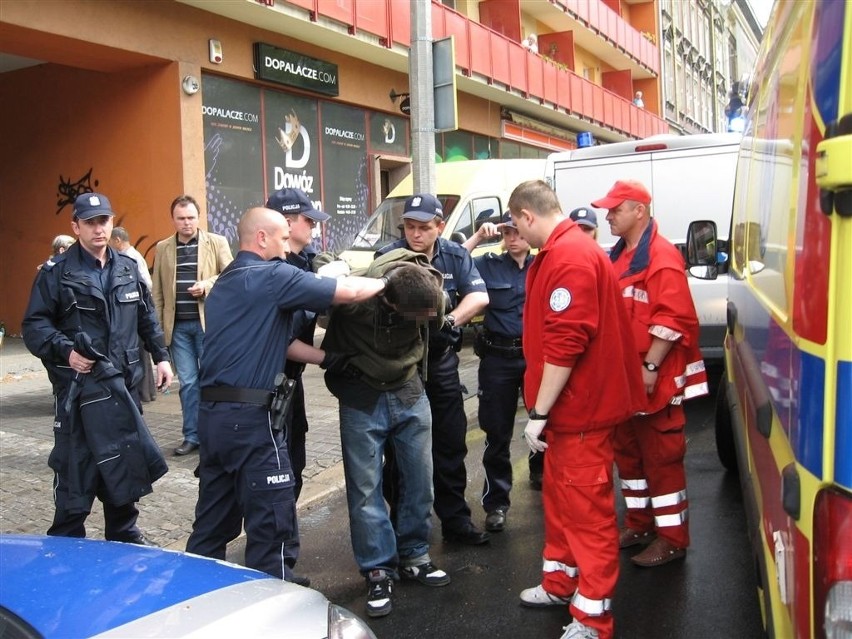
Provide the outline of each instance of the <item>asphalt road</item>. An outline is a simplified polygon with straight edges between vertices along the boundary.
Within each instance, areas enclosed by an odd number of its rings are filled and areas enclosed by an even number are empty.
[[[614,601],[616,636],[622,639],[701,638],[749,639],[763,637],[758,601],[737,478],[726,474],[716,458],[713,429],[713,399],[704,398],[689,405],[687,466],[692,544],[686,560],[654,569],[639,569],[628,561],[633,549],[622,551],[621,573]],[[570,619],[566,609],[529,610],[518,605],[518,592],[539,582],[542,540],[541,496],[527,485],[526,448],[520,438],[521,426],[517,423],[513,451],[516,484],[507,529],[485,547],[472,548],[443,544],[438,523],[434,518],[432,560],[451,574],[454,582],[445,588],[430,588],[408,581],[396,585],[393,613],[388,617],[368,621],[379,639],[451,637],[525,639],[559,638]],[[313,586],[331,599],[363,616],[366,588],[352,557],[345,497],[339,493],[300,512],[302,552],[296,571],[311,577]],[[469,500],[476,520],[482,525],[485,516],[477,502],[481,485],[482,432],[473,428],[468,437]]]

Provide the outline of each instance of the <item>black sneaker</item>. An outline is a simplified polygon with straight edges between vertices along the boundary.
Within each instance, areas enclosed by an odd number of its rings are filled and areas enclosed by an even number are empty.
[[[366,606],[366,612],[369,617],[382,617],[388,615],[392,610],[392,593],[393,585],[391,576],[384,570],[377,569],[370,571],[367,577],[368,592]]]
[[[400,572],[403,578],[416,580],[422,584],[429,586],[444,586],[450,583],[451,579],[449,575],[444,571],[437,568],[431,561],[420,565],[401,567]]]

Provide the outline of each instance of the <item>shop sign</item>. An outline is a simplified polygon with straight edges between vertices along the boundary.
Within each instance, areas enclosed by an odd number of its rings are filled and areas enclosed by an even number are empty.
[[[292,86],[314,92],[332,96],[339,96],[339,82],[338,65],[263,43],[255,43],[254,47],[255,61],[255,75],[256,79]]]

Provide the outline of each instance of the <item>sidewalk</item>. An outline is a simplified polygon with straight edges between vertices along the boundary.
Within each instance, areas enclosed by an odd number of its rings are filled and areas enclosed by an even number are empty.
[[[52,491],[52,473],[46,464],[53,444],[52,424],[53,400],[49,381],[40,361],[28,353],[21,339],[6,337],[0,352],[0,533],[43,534],[50,526],[53,514]],[[144,418],[169,463],[170,471],[154,485],[154,492],[140,501],[140,526],[148,537],[160,546],[183,550],[192,525],[197,494],[197,480],[193,474],[198,458],[195,453],[185,457],[174,457],[172,450],[181,443],[181,415],[177,382],[164,394],[160,394],[155,402],[143,404]],[[338,424],[337,400],[327,391],[319,367],[308,366],[304,376],[308,408],[307,462],[299,508],[304,509],[334,491],[342,489],[344,483]],[[465,405],[470,428],[476,428],[476,382],[478,360],[468,345],[461,352],[460,376],[467,390]],[[96,499],[92,514],[87,521],[87,535],[94,538],[103,538],[103,520],[100,504]],[[469,463],[479,463],[476,459],[469,457]]]

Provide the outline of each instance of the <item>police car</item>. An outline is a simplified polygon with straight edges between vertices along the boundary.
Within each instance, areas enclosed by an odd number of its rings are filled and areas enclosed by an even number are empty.
[[[376,639],[367,625],[350,611],[330,603],[322,594],[241,566],[174,551],[114,542],[44,536],[0,535],[0,636],[15,639],[62,637],[274,637],[292,639]]]

